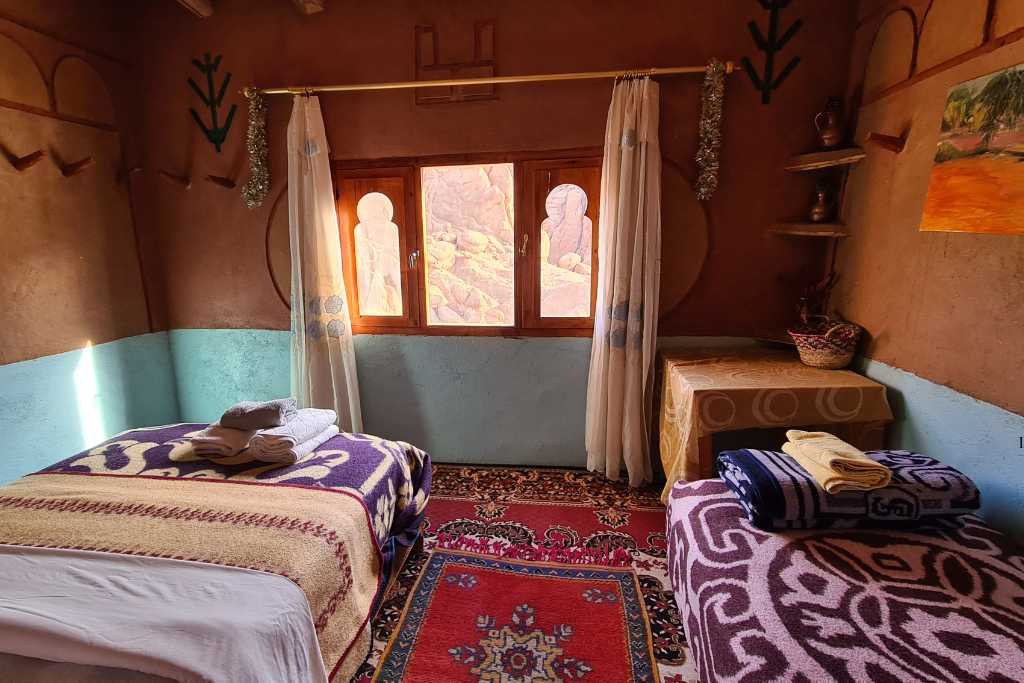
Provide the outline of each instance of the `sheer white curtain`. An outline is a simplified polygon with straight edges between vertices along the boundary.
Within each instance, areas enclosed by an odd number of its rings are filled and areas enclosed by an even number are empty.
[[[332,408],[338,413],[338,425],[344,431],[357,432],[362,430],[362,424],[357,375],[342,265],[339,231],[329,161],[329,152],[319,100],[315,97],[295,96],[288,131],[288,186],[291,269],[292,393],[303,407]]]
[[[660,154],[658,136],[659,85],[648,78],[621,81],[615,85],[607,119],[601,189],[598,288],[587,399],[586,444],[590,471],[604,471],[610,479],[618,479],[624,465],[631,486],[638,486],[652,478],[649,448],[649,433],[658,306],[661,248]]]

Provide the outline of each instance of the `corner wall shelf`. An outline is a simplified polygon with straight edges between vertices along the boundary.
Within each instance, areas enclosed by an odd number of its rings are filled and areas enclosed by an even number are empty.
[[[844,238],[850,236],[844,225],[837,223],[776,223],[769,228],[769,232],[781,235],[808,237],[839,238]]]
[[[791,157],[783,168],[788,171],[798,172],[809,171],[838,166],[854,164],[865,158],[866,154],[861,147],[850,147],[841,149],[810,153]]]

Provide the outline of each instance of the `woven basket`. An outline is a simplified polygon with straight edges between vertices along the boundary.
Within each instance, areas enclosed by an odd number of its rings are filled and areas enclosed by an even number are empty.
[[[801,361],[808,366],[827,369],[840,369],[846,367],[852,360],[862,332],[861,328],[853,323],[831,321],[827,319],[819,323],[802,326],[789,332],[797,347]]]

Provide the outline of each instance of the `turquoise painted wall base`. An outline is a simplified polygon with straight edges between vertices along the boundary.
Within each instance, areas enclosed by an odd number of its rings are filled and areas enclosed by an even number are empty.
[[[217,420],[227,407],[241,400],[266,400],[288,396],[290,392],[290,333],[285,331],[242,329],[178,329],[169,331],[169,347],[177,384],[181,422],[211,422]]]
[[[582,467],[586,461],[583,443],[586,388],[590,341],[584,338],[545,338],[423,337],[392,335],[364,335],[354,338],[365,432],[406,441],[428,450],[437,461]],[[172,330],[170,340],[183,421],[209,421],[217,419],[225,407],[239,400],[280,397],[289,394],[290,340],[289,332],[261,330],[188,330]]]
[[[167,333],[160,332],[128,338],[51,356],[0,366],[0,424],[4,438],[3,456],[0,460],[0,483],[37,470],[91,446],[121,431],[142,425],[156,425],[177,422],[179,414],[175,381],[171,367]]]
[[[854,369],[887,386],[889,399],[897,421],[890,427],[889,440],[893,447],[920,452],[933,456],[961,470],[976,482],[982,493],[982,516],[1024,544],[1024,452],[1019,441],[1024,435],[1024,417],[970,397],[907,372],[876,361],[860,359]]]
[[[590,339],[546,338],[431,337],[368,335],[355,338],[365,431],[381,436],[408,441],[428,450],[437,461],[584,467],[586,460],[583,438]],[[0,459],[0,481],[10,480],[47,465],[127,428],[180,421],[215,421],[226,406],[243,399],[269,399],[289,394],[289,333],[280,331],[182,329],[130,338],[80,350],[0,367],[0,423],[6,438],[5,458]],[[897,419],[890,431],[890,446],[923,452],[948,462],[973,477],[982,489],[984,517],[1024,542],[1024,452],[1018,440],[1024,435],[1024,418],[884,364],[862,359],[856,369],[887,386]],[[660,347],[749,343],[735,338],[667,338],[659,340]]]

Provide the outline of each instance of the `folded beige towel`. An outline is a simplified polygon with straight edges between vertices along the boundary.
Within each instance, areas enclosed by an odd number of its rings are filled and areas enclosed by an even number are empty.
[[[250,439],[256,434],[256,430],[242,430],[225,427],[217,423],[213,423],[191,438],[195,454],[200,457],[217,459],[234,456],[248,447]]]
[[[868,458],[863,452],[833,435],[825,432],[808,432],[800,430],[789,430],[786,434],[788,442],[783,445],[783,451],[793,457],[829,494],[845,491],[867,491],[887,486],[891,480],[891,472],[888,467]]]

